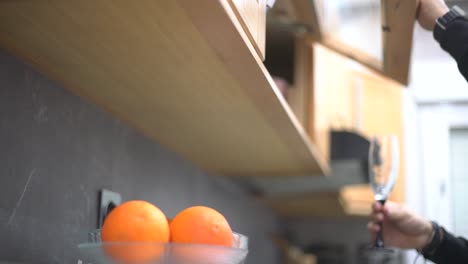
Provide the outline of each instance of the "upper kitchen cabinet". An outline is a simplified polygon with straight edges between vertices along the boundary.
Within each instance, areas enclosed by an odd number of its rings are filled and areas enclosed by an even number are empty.
[[[330,136],[329,131],[340,130],[352,131],[368,138],[376,135],[395,134],[399,140],[400,160],[399,177],[389,200],[403,202],[405,197],[404,188],[404,165],[404,142],[402,92],[401,84],[357,64],[345,57],[317,43],[314,47],[314,54],[315,64],[322,66],[315,69],[314,80],[313,113],[315,118],[310,129],[316,138],[326,142],[330,142]],[[340,201],[346,214],[357,215],[366,215],[370,213],[370,206],[374,200],[373,194],[368,184],[343,187],[339,192]],[[329,145],[323,143],[318,143],[319,151],[326,156],[330,153]]]
[[[262,179],[254,181],[254,185],[263,195],[262,199],[281,215],[288,217],[341,216],[368,216],[374,197],[368,181],[366,160],[368,156],[369,139],[375,135],[393,134],[399,138],[400,160],[399,177],[389,200],[403,202],[405,197],[404,188],[404,146],[402,93],[404,92],[401,84],[353,61],[321,44],[306,39],[296,38],[296,52],[303,66],[295,69],[296,83],[291,89],[306,95],[304,113],[307,131],[322,157],[330,164],[330,175],[322,178],[292,177],[285,179]],[[291,99],[288,95],[288,101],[292,103]]]
[[[151,0],[133,1],[122,0],[64,1],[55,0],[44,3],[40,1],[0,1],[0,45],[33,65],[39,70],[74,92],[86,98],[119,117],[152,138],[211,173],[231,176],[310,175],[324,175],[327,171],[327,165],[284,99],[270,74],[262,63],[262,35],[264,31],[265,1],[251,0],[247,1],[227,0],[216,1],[200,0],[155,1]]]
[[[400,133],[403,125],[402,115],[401,90],[402,85],[365,67],[356,63],[344,56],[320,44],[312,44],[314,65],[313,74],[313,92],[310,96],[309,113],[313,118],[310,119],[308,130],[312,138],[317,142],[319,149],[323,155],[328,156],[329,152],[329,131],[334,130],[349,130],[354,131],[366,137],[381,133]]]
[[[328,47],[386,76],[391,78],[404,85],[408,85],[413,33],[416,10],[416,0],[403,1],[399,0],[339,0],[335,1],[315,0],[304,1],[286,0],[278,0],[273,11],[277,17],[281,18],[283,22],[305,32],[311,37]]]

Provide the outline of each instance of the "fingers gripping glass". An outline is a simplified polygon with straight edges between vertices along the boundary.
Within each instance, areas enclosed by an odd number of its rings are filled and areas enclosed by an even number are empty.
[[[385,135],[383,136],[376,136],[372,138],[369,151],[369,175],[371,184],[374,194],[375,200],[384,205],[394,186],[398,177],[399,159],[398,140],[396,136],[392,135]],[[375,249],[384,249],[383,228],[382,222],[380,224],[380,230],[377,235],[374,246]]]

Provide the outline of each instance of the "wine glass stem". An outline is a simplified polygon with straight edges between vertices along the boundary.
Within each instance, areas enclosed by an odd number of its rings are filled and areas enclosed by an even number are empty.
[[[378,248],[384,248],[383,228],[383,222],[380,222],[379,224],[380,228],[378,234],[377,232],[377,237],[375,243],[375,247]],[[380,200],[377,201],[383,206],[385,205],[386,200],[384,199]]]

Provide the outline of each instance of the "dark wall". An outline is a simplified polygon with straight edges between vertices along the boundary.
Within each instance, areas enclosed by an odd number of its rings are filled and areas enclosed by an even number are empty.
[[[87,240],[87,231],[96,228],[98,189],[105,188],[120,192],[124,200],[141,199],[153,202],[171,217],[185,207],[202,204],[216,208],[228,218],[234,230],[250,237],[250,251],[248,263],[277,263],[276,249],[268,239],[267,234],[278,229],[277,221],[270,211],[254,201],[243,189],[230,180],[215,176],[211,177],[190,163],[143,136],[107,113],[67,91],[9,54],[0,50],[0,262],[5,261],[24,263],[77,263],[78,255],[76,245]]]

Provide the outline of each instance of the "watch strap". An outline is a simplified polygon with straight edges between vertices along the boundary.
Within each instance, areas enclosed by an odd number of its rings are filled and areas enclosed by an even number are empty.
[[[448,26],[454,21],[459,18],[463,18],[465,17],[465,13],[461,8],[457,6],[453,6],[451,10],[448,13],[441,17],[436,20],[436,25],[434,29],[434,37],[440,44],[443,39],[443,37]]]
[[[428,245],[424,247],[421,251],[424,257],[428,258],[434,255],[441,244],[444,238],[444,231],[436,222],[432,221],[433,234],[432,239]]]

